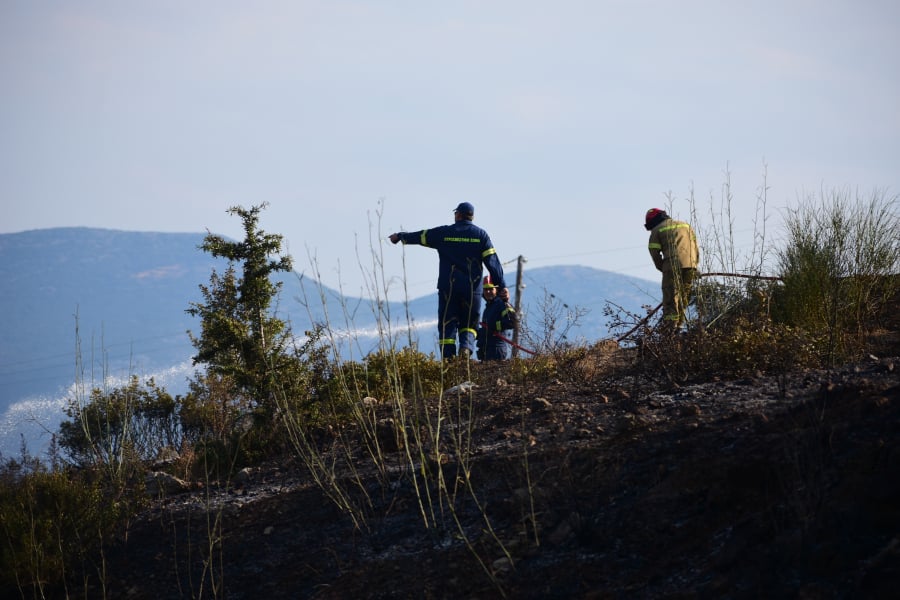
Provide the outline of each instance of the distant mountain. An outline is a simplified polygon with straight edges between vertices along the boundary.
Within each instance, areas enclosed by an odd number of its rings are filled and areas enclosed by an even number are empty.
[[[185,311],[191,301],[199,300],[198,283],[207,281],[216,261],[196,248],[205,235],[201,234],[140,233],[82,228],[61,228],[0,235],[0,312],[4,334],[0,342],[0,408],[23,396],[55,393],[75,380],[76,325],[87,375],[100,376],[105,364],[112,369],[131,363],[137,373],[186,358],[190,344],[185,331],[194,325]]]
[[[0,451],[8,453],[11,440],[1,440],[16,431],[17,421],[38,415],[10,416],[9,408],[30,399],[30,411],[58,410],[60,400],[76,380],[76,343],[79,339],[83,378],[88,384],[101,381],[105,373],[121,378],[132,373],[142,376],[153,375],[173,392],[179,392],[190,372],[193,349],[186,331],[199,332],[199,323],[184,310],[202,299],[198,285],[208,283],[212,269],[223,270],[227,263],[198,250],[206,234],[150,233],[84,228],[57,228],[0,235],[0,316],[4,333],[0,338],[0,414],[7,413],[0,423]],[[603,306],[608,300],[633,312],[652,302],[658,283],[581,266],[558,266],[528,269],[523,272],[522,312],[528,326],[540,332],[549,313],[563,325],[571,311],[585,312],[566,336],[571,341],[594,341],[607,335]],[[337,292],[296,274],[281,274],[283,285],[278,316],[290,321],[296,335],[327,318],[333,329],[354,329],[346,354],[355,359],[377,347],[374,311],[370,300],[343,297]],[[433,293],[410,301],[408,307],[398,302],[386,303],[394,327],[405,326],[408,311],[424,351],[436,350],[436,297]],[[514,271],[507,278],[510,284],[516,280]],[[44,407],[37,399],[45,399],[51,408]]]
[[[564,316],[584,312],[574,327],[569,331],[568,340],[572,342],[593,342],[609,336],[608,326],[609,318],[603,313],[607,304],[635,313],[641,313],[644,305],[658,303],[659,283],[583,266],[555,266],[537,268],[523,273],[523,281],[526,285],[523,295],[523,312],[530,329],[540,331],[548,313]]]

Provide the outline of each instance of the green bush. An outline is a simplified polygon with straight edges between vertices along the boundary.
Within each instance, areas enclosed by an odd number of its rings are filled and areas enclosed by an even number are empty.
[[[833,192],[819,202],[809,199],[787,214],[786,223],[788,236],[785,247],[778,253],[780,275],[784,283],[783,291],[775,305],[776,317],[786,324],[802,328],[816,336],[824,336],[828,341],[824,359],[828,366],[852,358],[860,347],[861,336],[876,322],[887,303],[897,290],[897,278],[892,276],[900,272],[900,216],[896,213],[897,197],[888,197],[876,191],[868,200],[850,196],[849,192]]]
[[[76,464],[83,466],[103,465],[128,470],[136,467],[138,463],[155,458],[164,447],[177,448],[181,443],[181,431],[178,421],[176,400],[151,379],[141,385],[136,375],[132,377],[127,385],[107,391],[96,388],[92,390],[88,402],[83,404],[72,399],[66,412],[70,420],[61,422],[59,430],[59,444]]]
[[[215,373],[197,374],[189,383],[189,392],[181,399],[179,417],[184,439],[190,444],[194,445],[206,440],[214,439],[223,440],[236,430],[243,419],[253,412],[253,402],[238,391],[230,377]]]
[[[16,461],[7,461],[0,469],[0,576],[0,593],[16,589],[22,597],[28,596],[37,597],[62,596],[67,585],[74,581],[82,583],[89,578],[99,580],[102,576],[102,549],[119,526],[137,507],[136,496],[129,497],[122,495],[122,489],[97,476],[91,471],[71,472],[34,465],[28,470]]]
[[[311,376],[308,381],[316,409],[317,419],[307,412],[305,422],[314,425],[325,419],[333,426],[356,418],[354,412],[363,398],[373,397],[381,404],[392,404],[426,396],[436,396],[442,388],[441,364],[433,355],[427,355],[409,347],[396,351],[381,350],[372,353],[359,362],[351,361],[325,364],[318,362],[310,362]]]
[[[363,363],[364,388],[368,395],[384,400],[433,396],[439,393],[442,385],[440,361],[436,360],[433,354],[428,355],[407,347],[395,352],[381,351],[368,355]]]
[[[242,393],[229,376],[209,372],[197,375],[190,383],[190,390],[180,401],[179,417],[185,443],[182,449],[182,458],[191,463],[183,466],[192,477],[224,481],[245,465],[257,463],[284,448],[279,442],[278,421],[273,422],[270,412]]]
[[[642,371],[657,380],[666,380],[676,384],[707,381],[712,379],[782,374],[792,369],[818,366],[820,362],[822,340],[810,335],[802,329],[774,321],[763,314],[743,313],[737,312],[717,327],[695,328],[683,334],[674,336],[651,331],[642,337],[639,344],[640,354],[638,365]]]

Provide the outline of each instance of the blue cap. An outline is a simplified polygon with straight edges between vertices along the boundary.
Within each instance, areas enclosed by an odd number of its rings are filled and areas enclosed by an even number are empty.
[[[457,212],[467,216],[474,216],[474,207],[471,203],[467,202],[461,202],[454,210],[454,212]]]

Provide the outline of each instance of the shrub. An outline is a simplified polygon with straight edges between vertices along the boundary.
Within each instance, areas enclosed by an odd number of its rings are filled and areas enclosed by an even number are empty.
[[[380,399],[395,398],[399,399],[438,395],[442,386],[440,362],[436,360],[433,354],[427,355],[409,347],[405,347],[398,351],[378,351],[367,356],[362,364],[363,369],[365,388],[368,394]]]
[[[63,592],[69,582],[77,580],[82,583],[91,577],[103,578],[102,549],[116,529],[137,507],[134,497],[124,497],[121,489],[98,477],[92,471],[72,472],[56,469],[49,470],[37,464],[25,469],[22,463],[8,460],[0,469],[0,595],[16,588],[21,596],[44,597],[69,595]]]
[[[179,416],[185,443],[181,453],[191,456],[191,464],[185,466],[190,475],[210,480],[227,480],[236,470],[259,461],[280,448],[277,444],[273,446],[272,441],[278,439],[277,428],[267,410],[245,395],[229,376],[211,372],[196,375],[190,383],[190,391],[181,400]]]
[[[140,462],[155,458],[163,447],[177,448],[181,443],[181,431],[179,427],[176,400],[151,379],[141,384],[136,375],[132,377],[127,385],[107,391],[96,388],[92,390],[88,402],[83,404],[74,399],[70,401],[67,413],[70,420],[60,423],[59,444],[76,464],[83,466],[105,465],[116,469],[133,468]]]
[[[675,384],[704,381],[726,377],[741,377],[771,374],[781,374],[793,368],[818,366],[822,341],[799,328],[776,322],[764,315],[737,312],[715,327],[693,329],[680,335],[671,335],[648,331],[640,339],[639,347],[640,351],[639,368],[654,380],[666,380]]]
[[[897,199],[876,191],[868,200],[851,198],[848,191],[835,191],[818,203],[809,198],[786,216],[788,235],[786,246],[778,253],[780,274],[784,282],[784,289],[776,304],[778,319],[790,325],[800,327],[815,335],[824,335],[829,342],[823,357],[829,366],[851,357],[865,331],[875,322],[888,301],[897,290],[897,279],[891,276],[900,272],[900,219],[896,211]]]
[[[223,440],[239,427],[242,422],[249,422],[249,416],[253,410],[253,402],[240,393],[229,376],[213,373],[198,374],[189,383],[189,392],[181,401],[179,416],[184,438],[189,444],[197,444],[204,440],[215,439]]]

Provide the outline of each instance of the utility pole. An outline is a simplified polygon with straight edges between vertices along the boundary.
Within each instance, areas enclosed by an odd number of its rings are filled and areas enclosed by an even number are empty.
[[[525,286],[522,281],[523,273],[523,264],[528,261],[522,255],[518,255],[514,307],[518,323],[513,332],[513,338],[512,357],[515,358],[518,356],[518,348],[519,332],[521,325],[521,299],[522,291]]]

